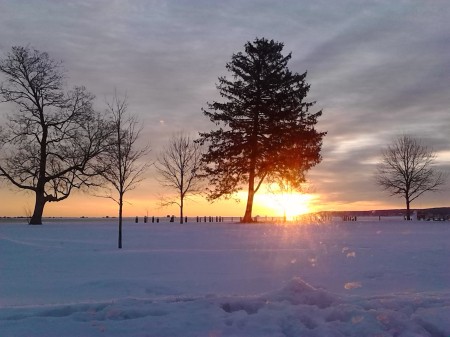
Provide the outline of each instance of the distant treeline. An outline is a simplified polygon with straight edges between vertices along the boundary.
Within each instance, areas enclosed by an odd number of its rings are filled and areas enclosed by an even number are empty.
[[[406,216],[406,209],[389,209],[387,210],[381,210],[359,211],[331,211],[319,212],[322,214],[329,216],[334,216],[338,217],[349,216],[355,217],[366,216]],[[416,213],[420,213],[440,215],[450,215],[450,207],[441,207],[437,208],[413,209],[412,211]]]

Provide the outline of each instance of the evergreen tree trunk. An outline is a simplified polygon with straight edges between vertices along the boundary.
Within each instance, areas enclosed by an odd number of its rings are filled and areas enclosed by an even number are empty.
[[[252,141],[251,140],[252,145],[251,156],[250,160],[248,190],[248,195],[246,209],[243,220],[244,223],[249,223],[253,222],[252,213],[253,201],[255,192],[255,188],[254,184],[255,180],[256,162],[257,144],[257,136],[256,131],[258,128],[258,122],[257,118],[254,118],[253,125],[254,123]]]
[[[121,249],[122,247],[122,225],[123,201],[123,197],[124,196],[120,195],[119,200],[119,226],[118,243],[118,248]]]
[[[244,217],[242,221],[244,223],[249,223],[253,222],[252,213],[253,202],[254,194],[254,190],[249,188],[248,195],[247,203]]]
[[[248,195],[246,208],[243,220],[241,221],[244,223],[249,223],[253,222],[252,216],[252,212],[253,202],[255,192],[254,190],[255,170],[255,164],[253,159],[251,162],[249,176],[249,180]]]
[[[29,223],[31,225],[42,225],[42,219],[44,207],[46,202],[45,198],[44,193],[43,191],[36,191],[35,204],[35,206],[34,211]]]

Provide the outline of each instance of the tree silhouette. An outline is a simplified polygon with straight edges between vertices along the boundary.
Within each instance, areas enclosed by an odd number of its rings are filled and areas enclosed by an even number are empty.
[[[180,133],[172,137],[169,142],[167,147],[162,151],[158,157],[155,165],[160,177],[161,183],[165,186],[175,190],[178,194],[177,198],[163,201],[163,205],[178,204],[180,211],[180,223],[183,224],[184,210],[184,201],[189,195],[199,193],[199,185],[201,178],[200,174],[202,163],[201,161],[202,153],[200,144],[195,142],[186,134]]]
[[[240,52],[233,55],[231,61],[225,66],[234,79],[219,77],[217,88],[224,101],[208,103],[208,109],[202,111],[219,129],[200,134],[202,143],[208,144],[208,150],[202,158],[207,165],[205,171],[212,187],[209,192],[209,200],[230,196],[236,192],[246,183],[248,191],[247,203],[243,222],[252,222],[253,197],[264,181],[274,181],[281,178],[287,181],[295,188],[305,181],[305,172],[321,161],[320,153],[324,132],[319,132],[314,128],[321,111],[313,113],[309,111],[315,102],[304,102],[310,87],[305,81],[306,72],[302,74],[292,73],[286,66],[292,55],[282,56],[283,44],[262,38],[246,44],[244,53]]]
[[[35,193],[35,206],[29,224],[41,224],[44,207],[47,202],[56,202],[66,199],[74,188],[94,185],[93,179],[97,174],[93,161],[105,150],[109,129],[100,115],[94,112],[92,106],[93,96],[83,87],[76,87],[70,91],[64,92],[64,72],[60,63],[51,59],[47,53],[29,48],[29,47],[13,47],[6,57],[0,60],[0,72],[6,80],[0,85],[0,96],[3,102],[9,102],[16,105],[17,111],[7,116],[8,124],[0,133],[0,144],[2,152],[2,159],[0,165],[0,176],[17,188]]]
[[[435,153],[427,147],[422,145],[420,141],[409,136],[405,135],[398,138],[382,152],[382,162],[377,166],[376,179],[377,183],[385,190],[389,191],[392,195],[396,195],[405,198],[407,214],[407,220],[410,220],[410,203],[428,191],[436,191],[445,181],[443,173],[435,170],[432,166],[436,157]]]
[[[127,100],[126,96],[121,98],[115,93],[111,102],[107,103],[107,109],[108,113],[111,118],[110,126],[113,131],[109,139],[109,144],[108,151],[99,157],[101,175],[117,194],[111,191],[105,196],[116,202],[119,206],[118,215],[119,226],[118,237],[118,248],[122,249],[123,206],[125,193],[135,188],[144,178],[145,171],[149,168],[150,163],[144,159],[150,150],[149,146],[145,146],[140,149],[136,148],[139,137],[142,130],[135,115],[130,115],[127,111]]]

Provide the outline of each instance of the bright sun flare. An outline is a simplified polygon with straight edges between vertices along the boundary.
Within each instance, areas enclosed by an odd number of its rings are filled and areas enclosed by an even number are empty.
[[[308,213],[312,211],[310,203],[314,196],[308,194],[292,193],[286,193],[284,194],[263,194],[259,195],[258,201],[262,204],[266,210],[276,216],[282,217],[285,216],[287,220],[293,220],[297,216],[302,215]]]

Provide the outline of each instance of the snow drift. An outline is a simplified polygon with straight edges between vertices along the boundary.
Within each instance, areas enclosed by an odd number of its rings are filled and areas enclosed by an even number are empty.
[[[88,222],[56,222],[37,228],[11,224],[0,224],[0,330],[2,336],[150,336],[154,337],[199,336],[309,336],[326,337],[355,336],[450,337],[450,278],[448,264],[450,231],[447,223],[361,222],[350,224],[337,222],[320,226],[276,226],[265,224],[246,226],[234,224],[143,225],[127,224],[124,231],[124,251],[115,250],[115,223],[107,220]]]

